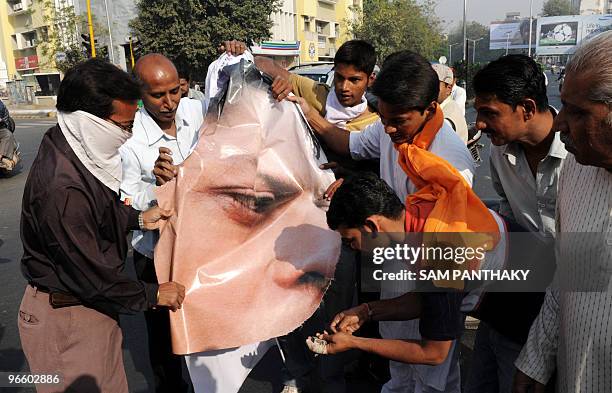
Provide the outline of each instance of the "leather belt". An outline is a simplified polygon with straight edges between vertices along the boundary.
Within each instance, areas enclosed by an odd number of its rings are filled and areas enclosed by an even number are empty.
[[[76,297],[70,294],[51,289],[44,286],[40,285],[30,282],[29,284],[36,289],[41,292],[49,294],[49,302],[53,309],[73,306],[82,305],[82,302]]]

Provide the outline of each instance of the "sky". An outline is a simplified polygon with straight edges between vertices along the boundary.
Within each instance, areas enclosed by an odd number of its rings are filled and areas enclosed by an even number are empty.
[[[520,12],[522,17],[529,17],[529,12],[530,0],[467,0],[467,20],[470,21],[474,20],[487,26],[492,20],[503,20],[507,12]],[[463,0],[437,0],[436,14],[442,19],[446,21],[444,30],[449,31],[457,24],[463,21]],[[533,13],[534,17],[540,13],[545,0],[533,0]]]

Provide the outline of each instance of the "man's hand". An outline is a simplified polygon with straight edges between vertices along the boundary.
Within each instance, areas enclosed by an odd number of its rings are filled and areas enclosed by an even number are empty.
[[[358,330],[369,318],[368,312],[368,308],[366,304],[362,304],[353,308],[352,308],[339,313],[334,317],[330,325],[331,330],[335,333],[342,332],[349,333],[351,334]]]
[[[245,43],[240,41],[233,40],[231,41],[226,41],[222,44],[220,45],[219,50],[220,53],[226,52],[234,56],[238,56],[243,54],[247,49],[247,47]]]
[[[307,120],[308,120],[309,115],[314,111],[310,105],[308,104],[304,98],[295,96],[289,96],[288,95],[287,100],[298,104]]]
[[[171,150],[165,147],[159,147],[159,155],[156,161],[154,166],[153,173],[156,179],[156,184],[160,186],[171,180],[178,175],[178,167],[172,164],[173,161],[171,156],[172,154]]]
[[[327,354],[335,354],[347,351],[356,347],[354,341],[358,339],[350,334],[342,332],[339,332],[331,335],[326,332],[322,334],[318,333],[317,338],[327,341]]]
[[[142,213],[143,222],[145,230],[149,231],[159,229],[161,223],[171,217],[173,213],[162,209],[158,206],[154,206],[148,210],[143,212]]]
[[[167,307],[174,312],[182,307],[182,303],[185,297],[185,287],[179,283],[173,282],[167,282],[159,285],[157,305]]]
[[[514,377],[513,386],[513,393],[545,393],[545,385],[538,382],[525,374],[521,371],[517,369],[516,373]]]
[[[292,94],[292,86],[290,82],[284,78],[277,76],[274,80],[271,86],[272,96],[279,102],[288,97],[291,92]]]
[[[325,198],[328,200],[331,200],[334,194],[337,190],[342,184],[344,180],[345,179],[341,178],[335,181],[328,187],[323,196]]]

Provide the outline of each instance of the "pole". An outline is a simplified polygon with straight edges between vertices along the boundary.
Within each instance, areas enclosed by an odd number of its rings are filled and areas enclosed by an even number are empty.
[[[507,37],[506,44],[506,55],[508,55],[509,45],[509,39],[510,33],[506,33]]]
[[[89,33],[90,37],[91,53],[92,58],[96,58],[95,42],[93,26],[92,20],[91,9],[91,0],[86,1],[88,20]]]
[[[472,64],[475,64],[475,59],[476,47],[478,40],[474,40],[473,53],[473,59]]]
[[[133,70],[135,66],[135,62],[133,50],[132,38],[130,36],[129,43],[130,52],[131,66]]]
[[[111,27],[109,14],[107,0],[104,0],[105,8],[106,12],[107,24],[109,37],[110,51],[110,60],[114,65],[114,51],[113,44]]]
[[[453,44],[449,45],[449,64],[452,68],[452,45]]]
[[[467,14],[467,0],[464,0],[463,21],[463,51],[463,61],[465,62],[467,59],[467,50],[468,52],[467,43],[467,18],[466,20]]]
[[[529,41],[528,56],[531,57],[532,43],[532,35],[533,15],[533,0],[530,0],[530,10],[529,29]]]

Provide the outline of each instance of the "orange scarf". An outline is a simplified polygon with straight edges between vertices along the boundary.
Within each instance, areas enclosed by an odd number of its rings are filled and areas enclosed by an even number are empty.
[[[431,202],[435,204],[425,221],[423,232],[428,233],[440,233],[437,235],[427,236],[427,244],[451,244],[457,247],[482,247],[487,251],[493,249],[499,240],[499,227],[491,213],[459,172],[445,160],[427,150],[442,126],[444,120],[443,113],[440,107],[436,106],[435,114],[425,125],[423,129],[414,139],[412,143],[406,143],[395,146],[399,153],[399,164],[419,191],[407,196],[406,207],[408,211],[423,202]],[[444,235],[450,233],[477,233],[469,235]],[[477,267],[472,263],[468,263],[467,269]]]

